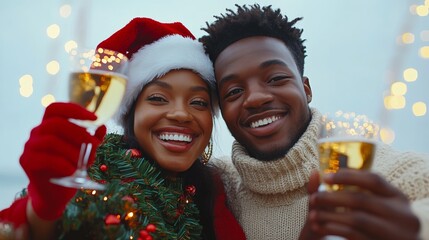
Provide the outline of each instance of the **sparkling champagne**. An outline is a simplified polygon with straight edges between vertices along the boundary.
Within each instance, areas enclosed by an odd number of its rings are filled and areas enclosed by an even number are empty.
[[[81,121],[78,123],[86,127],[97,126],[105,123],[109,119],[110,119],[118,108],[121,102],[126,89],[127,77],[121,74],[104,71],[92,70],[88,72],[73,72],[70,76],[70,82],[69,93],[70,101],[78,104],[90,111],[95,113],[98,119],[94,121]]]
[[[335,173],[341,168],[348,168],[364,170],[369,170],[372,165],[375,152],[375,143],[363,138],[355,139],[357,138],[327,138],[319,140],[319,149],[320,169],[321,175],[328,173]],[[337,185],[331,185],[323,184],[327,191],[335,191],[343,189],[345,186]]]

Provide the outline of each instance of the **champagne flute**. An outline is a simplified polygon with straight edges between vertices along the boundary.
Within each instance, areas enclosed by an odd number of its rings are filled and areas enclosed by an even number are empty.
[[[327,114],[322,117],[322,124],[318,144],[320,167],[320,176],[323,180],[323,175],[329,173],[335,173],[342,168],[349,168],[363,170],[370,170],[372,165],[376,147],[376,140],[379,130],[379,126],[370,120],[364,115],[360,115],[353,113],[338,111],[333,114]],[[352,186],[332,185],[328,185],[321,180],[321,184],[319,190],[334,191],[341,190],[345,188],[352,189]]]
[[[69,78],[69,98],[70,102],[76,103],[94,113],[97,117],[96,121],[69,119],[73,123],[86,128],[89,133],[93,135],[96,129],[112,117],[118,108],[125,93],[127,78],[124,74],[128,63],[127,57],[121,53],[108,49],[98,48],[97,50],[77,49],[72,49],[70,55],[72,66],[72,71]],[[79,156],[77,169],[73,175],[67,177],[51,179],[51,182],[65,187],[76,188],[103,190],[105,186],[89,179],[87,172],[87,165],[92,148],[92,143],[82,143]]]
[[[376,140],[379,130],[379,126],[372,122],[364,115],[359,115],[352,112],[350,113],[346,112],[338,111],[333,114],[327,114],[322,116],[322,122],[318,145],[320,168],[320,172],[321,184],[318,191],[339,191],[345,189],[354,191],[359,190],[353,186],[345,186],[337,184],[330,185],[323,182],[323,178],[324,174],[335,173],[342,168],[348,168],[362,170],[370,170],[372,165],[376,147]],[[345,238],[337,236],[330,235],[324,237],[323,240],[345,240]],[[345,212],[348,210],[338,206],[334,211],[341,212]]]

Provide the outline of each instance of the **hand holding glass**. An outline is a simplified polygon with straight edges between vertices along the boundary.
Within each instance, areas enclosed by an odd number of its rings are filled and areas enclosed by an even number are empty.
[[[70,55],[73,68],[69,78],[69,100],[74,103],[78,104],[95,114],[98,118],[94,121],[70,119],[71,122],[86,128],[89,133],[94,134],[95,130],[111,118],[118,108],[125,93],[127,78],[124,74],[128,61],[127,57],[121,53],[111,50],[99,48],[97,51],[91,50],[86,50],[72,49]],[[87,165],[92,148],[92,143],[82,143],[76,172],[71,176],[55,179],[51,179],[51,182],[67,187],[103,190],[105,186],[89,179],[87,172]]]

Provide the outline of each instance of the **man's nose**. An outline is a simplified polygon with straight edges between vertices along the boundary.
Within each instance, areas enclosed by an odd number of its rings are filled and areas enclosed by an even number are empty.
[[[251,86],[249,86],[245,93],[245,99],[243,105],[243,107],[248,108],[256,108],[268,103],[272,101],[273,99],[273,95],[267,90],[266,86],[262,86],[258,84],[254,84]]]

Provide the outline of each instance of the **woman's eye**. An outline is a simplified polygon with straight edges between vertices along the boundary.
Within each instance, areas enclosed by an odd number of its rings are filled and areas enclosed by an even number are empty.
[[[209,105],[207,101],[203,100],[193,100],[191,104],[194,105],[202,107],[207,107]]]
[[[159,102],[167,102],[165,98],[163,96],[159,95],[152,95],[147,98],[148,101]]]

